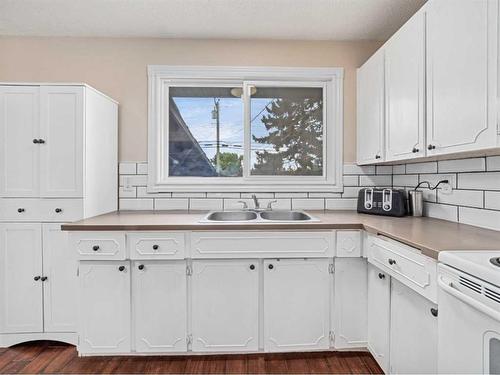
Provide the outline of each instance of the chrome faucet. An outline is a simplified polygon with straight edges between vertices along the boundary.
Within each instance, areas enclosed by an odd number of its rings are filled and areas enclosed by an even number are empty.
[[[254,202],[255,209],[258,210],[260,209],[260,204],[255,194],[252,194],[252,198]]]

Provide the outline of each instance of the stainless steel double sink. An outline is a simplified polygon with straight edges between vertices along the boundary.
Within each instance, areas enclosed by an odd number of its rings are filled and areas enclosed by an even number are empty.
[[[251,210],[247,211],[216,211],[208,213],[200,222],[249,222],[293,222],[316,221],[319,220],[302,211],[274,210],[276,211],[254,211]]]

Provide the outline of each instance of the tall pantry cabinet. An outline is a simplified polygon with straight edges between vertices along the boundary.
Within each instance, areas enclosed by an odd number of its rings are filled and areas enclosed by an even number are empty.
[[[0,84],[0,347],[37,339],[49,339],[76,343],[76,322],[77,260],[67,243],[67,233],[60,230],[61,224],[117,210],[117,102],[85,84]]]

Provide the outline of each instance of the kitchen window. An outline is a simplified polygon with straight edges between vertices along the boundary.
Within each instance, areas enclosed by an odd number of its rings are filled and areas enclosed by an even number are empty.
[[[149,66],[149,155],[148,188],[149,192],[197,191],[340,191],[342,187],[341,175],[342,145],[342,69],[330,68],[254,68]]]

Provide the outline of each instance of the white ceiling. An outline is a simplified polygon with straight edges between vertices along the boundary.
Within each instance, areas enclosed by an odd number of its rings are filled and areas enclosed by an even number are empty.
[[[137,37],[267,39],[348,40],[387,40],[426,0],[0,0],[0,35],[45,36],[88,36]]]

